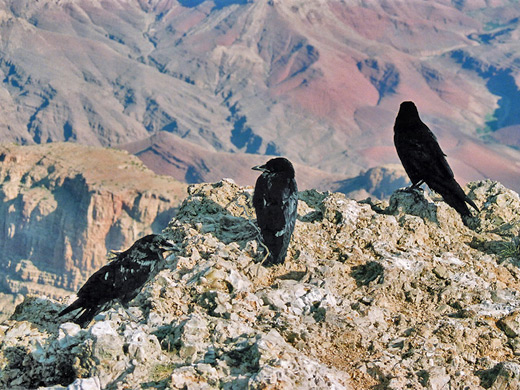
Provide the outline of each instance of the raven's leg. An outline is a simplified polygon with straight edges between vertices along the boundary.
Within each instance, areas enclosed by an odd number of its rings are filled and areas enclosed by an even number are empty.
[[[411,189],[416,189],[420,187],[424,182],[424,180],[420,180],[416,183],[411,185],[413,186],[409,187]]]
[[[125,314],[128,320],[129,320],[136,323],[140,323],[140,319],[134,315],[129,311],[130,307],[129,308],[128,302],[122,302],[118,300],[117,302],[120,306],[122,310]]]
[[[424,190],[420,187],[424,182],[424,180],[421,180],[416,183],[411,185],[411,186],[401,189],[406,192],[412,192],[417,189],[418,190]]]

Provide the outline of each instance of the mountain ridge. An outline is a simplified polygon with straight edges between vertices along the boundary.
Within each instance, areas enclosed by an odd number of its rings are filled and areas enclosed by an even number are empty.
[[[4,90],[0,95],[4,115],[0,122],[0,133],[5,139],[22,143],[41,143],[67,140],[90,145],[117,146],[144,140],[164,129],[210,152],[285,155],[294,162],[348,178],[370,168],[399,162],[392,146],[392,126],[400,101],[414,99],[425,122],[432,128],[449,157],[464,162],[463,182],[490,177],[517,190],[520,153],[512,147],[504,154],[503,138],[490,136],[503,125],[516,125],[515,112],[506,108],[516,99],[518,12],[514,2],[500,0],[489,6],[486,2],[456,3],[442,0],[426,3],[409,0],[394,4],[371,1],[360,3],[283,1],[231,2],[200,1],[189,5],[175,1],[40,1],[0,1],[2,13],[0,59]],[[473,159],[457,146],[459,141],[471,149],[478,149],[481,158]]]

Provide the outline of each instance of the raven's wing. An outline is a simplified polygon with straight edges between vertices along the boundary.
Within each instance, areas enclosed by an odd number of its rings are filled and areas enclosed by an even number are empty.
[[[442,178],[454,178],[453,173],[439,144],[435,136],[425,124],[421,121],[408,126],[413,126],[412,130],[401,131],[395,132],[394,141],[398,155],[412,183],[415,184],[421,180],[427,181],[429,177]]]
[[[152,265],[156,262],[157,258],[149,258],[151,254],[132,247],[131,249],[118,254],[116,259],[95,272],[80,289],[76,295],[84,301],[95,302],[105,302],[114,299],[120,299],[132,294],[134,290],[146,282]]]
[[[476,211],[480,211],[475,204],[465,193],[461,187],[456,181],[452,170],[447,161],[446,156],[442,151],[436,139],[435,135],[431,132],[427,126],[423,124],[426,131],[425,142],[426,147],[431,151],[431,165],[425,176],[425,182],[431,189],[442,195],[447,204],[453,207],[462,215],[468,215],[470,214],[465,202],[469,203]]]
[[[421,124],[424,126],[425,140],[425,147],[428,149],[424,152],[427,156],[429,150],[430,155],[430,159],[432,174],[438,177],[450,178],[454,178],[454,174],[446,159],[446,154],[442,150],[435,136],[425,124]]]
[[[272,182],[264,178],[258,180],[253,200],[257,216],[257,222],[262,234],[262,238],[265,245],[269,248],[270,254],[267,264],[283,263],[286,253],[296,221],[298,194],[295,180],[286,178],[282,179],[271,178]]]
[[[104,306],[108,302],[116,298],[119,291],[114,285],[115,275],[115,268],[114,264],[116,260],[104,266],[93,274],[90,277],[80,289],[77,294],[77,299],[57,315],[62,316],[70,312],[80,309],[78,313],[76,313],[74,322],[78,323],[82,327],[89,323],[92,319]]]
[[[396,133],[396,148],[407,173],[414,184],[420,180],[424,180],[427,185],[434,191],[440,194],[447,203],[462,215],[469,215],[470,213],[465,203],[467,202],[478,211],[478,209],[474,202],[465,194],[463,190],[454,178],[454,174],[435,136],[425,124],[420,122],[413,133],[409,132],[398,137]],[[402,148],[397,147],[398,142]]]
[[[257,223],[263,233],[266,232],[271,235],[276,236],[282,235],[285,230],[286,220],[286,216],[284,212],[284,206],[287,202],[289,198],[289,188],[283,183],[272,182],[262,174],[257,180],[253,197],[253,205],[255,209],[257,218]]]
[[[77,294],[78,297],[85,301],[94,302],[115,299],[117,296],[119,284],[118,281],[117,273],[120,268],[117,260],[114,260],[101,268],[93,274],[90,277],[80,289]]]

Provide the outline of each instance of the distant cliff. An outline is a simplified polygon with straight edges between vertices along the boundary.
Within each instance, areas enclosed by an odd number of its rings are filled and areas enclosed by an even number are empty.
[[[56,297],[77,289],[88,276],[107,261],[106,256],[110,250],[124,249],[142,235],[165,228],[185,194],[185,186],[171,178],[156,175],[148,169],[135,157],[126,152],[112,149],[88,147],[69,143],[59,143],[37,146],[3,145],[0,149],[0,292],[11,294],[42,293]]]

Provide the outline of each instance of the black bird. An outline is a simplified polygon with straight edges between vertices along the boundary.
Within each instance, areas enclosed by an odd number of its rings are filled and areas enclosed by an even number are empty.
[[[394,125],[394,143],[401,162],[412,183],[411,188],[418,188],[421,184],[425,183],[434,191],[440,194],[448,205],[454,208],[463,218],[464,223],[466,223],[465,217],[472,216],[466,204],[467,203],[472,206],[475,210],[479,211],[476,205],[464,192],[460,185],[456,182],[453,172],[448,163],[445,155],[441,149],[434,134],[430,130],[427,125],[422,122],[415,104],[409,100],[401,103]]]
[[[253,198],[253,205],[256,211],[257,221],[262,237],[263,242],[269,251],[269,255],[264,265],[280,264],[284,262],[286,254],[295,225],[297,213],[298,193],[294,169],[290,161],[281,157],[269,160],[266,164],[251,168],[262,172],[256,182]]]
[[[94,273],[78,291],[77,298],[73,303],[57,315],[61,316],[78,309],[73,321],[82,327],[86,327],[98,313],[108,308],[110,304],[118,301],[124,306],[136,297],[142,287],[152,275],[158,271],[158,262],[164,260],[163,252],[175,250],[175,246],[159,235],[153,234],[140,238],[128,250],[115,254],[114,260],[104,266]]]

